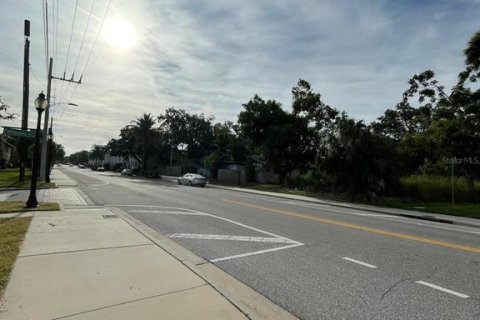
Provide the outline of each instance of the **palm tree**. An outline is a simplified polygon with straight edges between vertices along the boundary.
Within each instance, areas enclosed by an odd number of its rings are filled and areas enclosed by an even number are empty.
[[[103,161],[104,159],[104,157],[105,147],[100,145],[93,145],[91,150],[90,151],[89,158],[94,159],[95,161],[95,167],[99,166],[98,165],[98,161]]]
[[[142,113],[144,114],[131,123],[134,124],[132,128],[133,133],[136,143],[136,147],[141,150],[142,158],[142,175],[145,175],[146,171],[148,157],[150,156],[150,150],[153,144],[157,131],[154,129],[155,121],[151,114]]]

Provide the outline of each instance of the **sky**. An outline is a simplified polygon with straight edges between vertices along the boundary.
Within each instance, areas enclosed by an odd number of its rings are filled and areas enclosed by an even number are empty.
[[[0,96],[11,112],[21,115],[24,47],[23,25],[25,19],[31,20],[29,127],[35,128],[37,116],[33,103],[39,92],[47,90],[47,63],[45,41],[43,4],[47,1],[48,21],[48,56],[54,58],[53,75],[79,78],[83,71],[82,84],[76,85],[53,79],[50,113],[54,118],[55,141],[63,145],[67,154],[82,150],[90,150],[93,144],[105,145],[111,138],[118,138],[119,130],[145,112],[157,117],[170,107],[182,108],[191,113],[202,113],[215,117],[215,121],[235,121],[244,104],[257,94],[266,99],[276,99],[285,110],[291,110],[291,90],[300,78],[310,82],[314,91],[320,93],[324,102],[359,120],[372,121],[399,102],[410,77],[427,69],[433,70],[441,84],[450,89],[464,65],[463,51],[472,35],[480,28],[480,0],[427,0],[423,1],[349,0],[259,0],[191,0],[0,0]],[[3,126],[20,126],[20,115],[16,120],[0,122]]]

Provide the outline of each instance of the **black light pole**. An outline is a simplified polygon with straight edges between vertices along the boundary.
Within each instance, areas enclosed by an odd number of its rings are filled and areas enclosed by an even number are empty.
[[[31,183],[30,194],[28,199],[26,203],[26,208],[33,208],[37,207],[38,203],[36,196],[37,179],[39,162],[40,161],[40,157],[39,153],[40,149],[40,131],[41,115],[44,110],[48,107],[48,102],[45,97],[42,91],[34,101],[35,107],[38,112],[37,127],[35,135],[34,158],[31,179]]]
[[[47,166],[46,177],[45,181],[48,183],[50,183],[50,173],[52,153],[53,137],[52,125],[53,123],[53,117],[51,118],[50,127],[47,136],[48,143],[47,160]]]

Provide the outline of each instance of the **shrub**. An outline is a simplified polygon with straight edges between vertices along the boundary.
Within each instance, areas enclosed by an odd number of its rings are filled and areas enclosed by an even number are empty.
[[[410,200],[418,201],[437,202],[446,202],[451,201],[451,193],[452,189],[451,185],[451,181],[449,177],[426,175],[411,175],[413,176],[402,177],[400,181],[402,195]],[[474,192],[469,192],[466,179],[462,177],[455,177],[454,182],[455,200],[459,202],[477,202],[480,197],[480,182],[475,182]]]

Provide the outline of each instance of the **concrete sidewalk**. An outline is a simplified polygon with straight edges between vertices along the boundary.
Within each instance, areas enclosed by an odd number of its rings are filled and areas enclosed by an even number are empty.
[[[76,319],[248,319],[245,315],[215,290],[205,281],[133,228],[113,212],[106,209],[74,209],[61,212],[36,213],[34,217],[17,260],[7,288],[0,318],[5,319],[57,319],[61,318]]]
[[[53,212],[32,212],[33,218],[17,259],[3,299],[0,303],[0,319],[10,320],[25,319],[139,319],[209,319],[298,319],[206,261],[149,228],[117,208],[92,207],[85,205]],[[57,188],[55,193],[45,193],[43,201],[62,200],[69,204],[78,197],[70,192],[75,183],[61,172],[53,176],[60,177],[65,187]]]
[[[322,205],[326,205],[338,207],[355,210],[360,210],[396,216],[405,217],[423,220],[434,221],[444,223],[480,228],[480,219],[475,219],[471,218],[417,211],[377,206],[372,205],[358,204],[326,200],[322,200],[310,197],[274,192],[270,192],[244,188],[223,186],[209,183],[207,186],[220,189],[230,190],[247,193],[270,196],[293,200],[304,201]],[[162,180],[176,183],[178,177],[172,176],[162,176]]]

